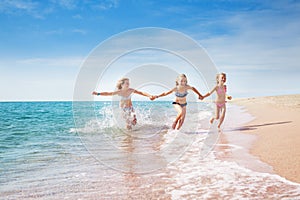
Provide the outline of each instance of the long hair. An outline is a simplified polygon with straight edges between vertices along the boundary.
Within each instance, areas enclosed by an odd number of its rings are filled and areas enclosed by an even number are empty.
[[[127,79],[129,82],[129,78],[123,78],[119,80],[118,81],[116,85],[116,88],[120,90],[121,88],[122,90],[122,86],[125,82]]]
[[[225,81],[223,82],[226,82],[226,74],[224,73],[220,73],[216,75],[216,81],[218,85],[219,83],[219,78],[222,74],[224,77]]]
[[[187,78],[185,74],[180,74],[176,79],[176,86],[180,85],[179,84],[178,82],[180,78],[186,78],[187,81]],[[187,84],[187,83],[186,82],[186,84]]]

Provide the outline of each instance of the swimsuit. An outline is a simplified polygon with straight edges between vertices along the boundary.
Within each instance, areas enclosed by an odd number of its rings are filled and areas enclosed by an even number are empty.
[[[135,117],[135,115],[134,108],[131,106],[127,107],[121,107],[123,111],[127,118],[128,117]],[[127,96],[127,97],[119,95],[121,97],[120,101],[126,101],[131,100],[131,95]]]
[[[137,122],[136,115],[132,106],[128,107],[123,107],[122,109],[124,113],[123,112],[123,116],[125,119],[127,124],[127,128],[130,128],[131,130],[131,125],[134,125],[132,126],[136,125]]]
[[[224,107],[226,102],[226,101],[222,103],[217,103],[216,101],[216,106],[220,108]]]
[[[226,92],[226,86],[223,87],[223,89],[219,86],[216,92],[220,95],[221,94],[227,93]]]
[[[134,117],[135,119],[135,114],[134,109],[131,105],[130,107],[126,107],[122,108],[123,111],[126,117]]]
[[[186,91],[183,93],[181,93],[177,91],[175,92],[175,96],[179,98],[183,98],[187,96],[188,94],[188,92]],[[176,104],[181,106],[182,108],[188,105],[186,104],[188,103],[179,104],[181,103],[176,102],[172,102],[172,104]]]
[[[122,108],[124,112],[127,112],[125,113],[130,112],[134,112],[134,110],[132,106],[128,107],[126,107]]]
[[[131,95],[130,95],[127,97],[119,95],[121,97],[121,101],[130,100],[131,99]]]
[[[218,93],[216,94],[222,95],[220,94],[225,94],[226,92],[226,86],[224,85],[222,89],[220,86],[219,86],[216,91]],[[222,103],[219,103],[215,102],[217,107],[221,108],[225,106],[226,101]]]
[[[184,93],[179,93],[177,90],[175,93],[176,98],[177,97],[182,98],[187,96],[188,92],[187,91]]]
[[[188,103],[181,104],[177,102],[172,102],[172,104],[176,104],[181,106],[182,108],[188,105],[186,104]]]

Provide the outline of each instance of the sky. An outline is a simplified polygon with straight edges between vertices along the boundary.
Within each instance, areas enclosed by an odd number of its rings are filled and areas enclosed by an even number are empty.
[[[147,27],[156,27],[174,30],[184,34],[191,38],[203,47],[220,72],[226,72],[228,91],[234,98],[294,94],[300,94],[300,85],[299,81],[300,69],[300,1],[284,0],[227,0],[176,0],[172,1],[110,0],[81,1],[77,0],[50,0],[46,1],[26,0],[0,0],[0,101],[23,101],[72,100],[76,79],[85,60],[99,44],[117,34],[133,29]],[[121,77],[111,77],[111,81],[94,88],[105,91],[114,90],[115,82]],[[202,90],[201,83],[192,78],[189,83]],[[189,76],[188,69],[185,73]],[[208,91],[200,91],[204,93]]]

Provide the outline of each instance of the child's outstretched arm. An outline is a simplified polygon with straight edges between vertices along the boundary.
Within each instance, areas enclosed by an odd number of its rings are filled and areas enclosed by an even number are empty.
[[[204,98],[200,93],[195,87],[190,86],[190,88],[188,89],[190,89],[197,94],[199,99],[202,100]]]
[[[149,97],[149,99],[153,101],[155,98],[156,97],[145,92],[137,91],[139,90],[134,90],[134,93],[144,96]]]
[[[212,90],[203,96],[203,98],[205,98],[209,96],[215,91],[216,91],[217,87],[216,85]]]
[[[149,97],[149,99],[152,95],[149,94],[145,92],[137,91],[139,90],[134,90],[134,93],[147,97]]]
[[[92,95],[94,95],[101,96],[99,95],[104,96],[111,96],[119,94],[119,91],[109,92],[102,92],[100,93],[99,91],[99,93],[95,91],[93,91]]]
[[[154,96],[157,98],[169,95],[170,94],[175,91],[176,88],[173,88],[173,89],[167,92],[161,93],[160,95]]]

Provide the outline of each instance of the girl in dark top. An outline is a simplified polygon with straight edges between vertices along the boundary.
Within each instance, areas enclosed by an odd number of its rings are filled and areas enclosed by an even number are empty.
[[[194,92],[200,97],[198,97],[201,101],[203,98],[203,96],[199,93],[197,89],[187,84],[187,77],[183,74],[182,74],[178,76],[176,80],[176,87],[167,92],[166,92],[154,97],[157,98],[162,97],[170,94],[174,92],[175,94],[175,98],[172,104],[174,105],[174,107],[178,113],[176,118],[172,125],[172,128],[175,129],[179,130],[183,124],[185,118],[186,112],[186,105],[187,107],[186,97],[188,94],[188,90],[192,90]]]

